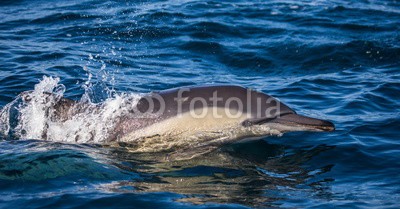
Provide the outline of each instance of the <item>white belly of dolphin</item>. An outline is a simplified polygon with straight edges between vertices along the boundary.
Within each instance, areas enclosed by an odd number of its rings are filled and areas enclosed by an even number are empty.
[[[187,112],[178,116],[167,119],[154,124],[126,135],[118,141],[136,144],[136,149],[133,151],[142,152],[153,152],[184,147],[195,147],[205,145],[204,143],[214,143],[223,142],[229,139],[235,138],[239,138],[247,136],[255,136],[268,134],[279,135],[280,133],[265,127],[245,127],[240,124],[249,117],[247,114],[230,109],[213,107],[194,110],[193,112]]]

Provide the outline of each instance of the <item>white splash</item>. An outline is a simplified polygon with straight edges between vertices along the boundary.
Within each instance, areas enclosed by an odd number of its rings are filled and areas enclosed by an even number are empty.
[[[62,88],[62,85],[58,86],[59,78],[53,78],[45,76],[40,83],[35,85],[34,91],[26,95],[32,101],[27,105],[21,105],[19,108],[20,116],[19,120],[20,122],[16,129],[21,131],[24,135],[25,138],[36,139],[40,139],[42,134],[43,133],[48,119],[47,116],[52,113],[47,111],[53,111],[48,107],[54,106],[58,99],[63,95],[64,91],[57,92],[56,97],[48,97],[43,93],[46,92],[53,93],[57,87]]]
[[[125,114],[132,109],[140,98],[139,94],[126,94],[116,95],[112,98],[109,98],[101,104],[94,104],[89,101],[85,103],[84,107],[74,112],[68,112],[66,118],[62,120],[56,117],[56,110],[55,106],[64,94],[65,88],[62,84],[59,84],[60,79],[44,76],[40,83],[36,84],[33,91],[23,93],[22,96],[16,99],[22,100],[17,108],[19,113],[18,124],[15,129],[18,137],[28,139],[40,139],[59,142],[82,143],[101,143],[107,140],[119,117]],[[7,116],[7,110],[3,110],[0,116],[0,122],[4,127],[0,127],[8,133],[9,127],[5,127],[9,118],[9,113]]]

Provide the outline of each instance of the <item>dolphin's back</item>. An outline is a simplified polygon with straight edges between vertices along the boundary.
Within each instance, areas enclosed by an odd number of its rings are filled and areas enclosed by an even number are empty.
[[[194,109],[208,107],[212,107],[236,109],[242,109],[244,113],[249,113],[253,116],[262,117],[274,117],[278,114],[294,113],[293,110],[278,100],[266,94],[239,86],[231,85],[212,85],[208,86],[200,86],[184,87],[166,90],[158,92],[154,92],[140,99],[138,103],[138,109],[144,111],[149,109],[151,100],[154,105],[154,113],[165,108],[160,115],[159,119],[164,119],[176,116],[179,113],[184,113]],[[263,110],[272,109],[279,109],[279,112],[274,111],[268,112]]]

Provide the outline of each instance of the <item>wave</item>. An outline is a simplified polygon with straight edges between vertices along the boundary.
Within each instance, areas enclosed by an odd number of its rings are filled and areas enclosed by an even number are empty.
[[[121,116],[132,110],[140,98],[139,94],[127,94],[117,95],[108,98],[101,104],[92,103],[89,91],[82,96],[81,101],[85,105],[77,110],[70,110],[69,106],[73,105],[74,101],[63,98],[65,90],[65,86],[59,83],[60,78],[44,77],[40,83],[36,84],[33,91],[21,93],[15,100],[7,105],[1,110],[0,119],[0,131],[6,138],[10,138],[14,137],[26,139],[42,139],[56,142],[103,143],[112,135],[111,131]]]

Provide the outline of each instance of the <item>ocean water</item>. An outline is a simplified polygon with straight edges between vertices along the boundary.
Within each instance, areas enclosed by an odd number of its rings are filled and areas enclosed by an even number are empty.
[[[235,84],[255,89],[274,96],[302,114],[329,120],[335,123],[336,131],[328,133],[292,133],[250,142],[228,145],[216,151],[191,160],[164,162],[156,161],[162,153],[132,153],[121,147],[109,147],[91,143],[83,144],[38,140],[34,135],[24,138],[0,136],[0,207],[7,208],[276,208],[400,208],[400,2],[396,0],[312,1],[197,1],[191,0],[139,1],[60,0],[56,1],[2,1],[0,6],[0,107],[4,107],[15,99],[19,93],[36,88],[56,87],[65,97],[76,100],[84,99],[92,102],[117,101],[121,94],[137,94],[189,85],[218,84]],[[91,119],[95,125],[107,124],[105,120]],[[36,115],[23,115],[38,120]]]

